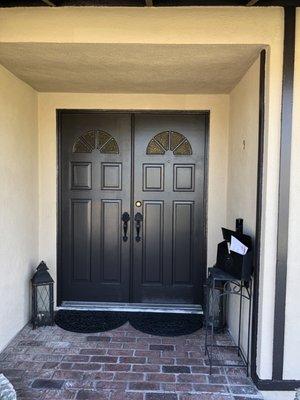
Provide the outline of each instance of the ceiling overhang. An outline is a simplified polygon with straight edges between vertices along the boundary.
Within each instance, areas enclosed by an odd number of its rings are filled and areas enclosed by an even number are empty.
[[[134,44],[66,43],[0,43],[0,63],[18,77],[40,92],[78,92],[101,93],[161,93],[170,94],[229,93],[258,56],[262,46],[254,45],[208,45]]]

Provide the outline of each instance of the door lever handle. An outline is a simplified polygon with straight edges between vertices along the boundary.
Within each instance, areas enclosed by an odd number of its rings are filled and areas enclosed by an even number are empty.
[[[126,212],[125,211],[122,215],[123,227],[123,240],[125,243],[128,239],[127,233],[128,229],[128,223],[130,219],[130,217],[128,213]]]
[[[136,235],[135,240],[138,242],[142,241],[141,240],[140,231],[141,227],[141,223],[143,220],[143,215],[141,213],[137,212],[134,217],[136,224]]]

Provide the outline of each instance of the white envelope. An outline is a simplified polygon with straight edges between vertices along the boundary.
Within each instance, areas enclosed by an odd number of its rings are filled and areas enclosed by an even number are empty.
[[[248,249],[248,247],[246,246],[241,242],[233,236],[231,236],[230,251],[233,251],[239,254],[244,255],[247,253]]]

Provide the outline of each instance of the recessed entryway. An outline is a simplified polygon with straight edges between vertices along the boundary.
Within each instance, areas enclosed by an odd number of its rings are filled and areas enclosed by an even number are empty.
[[[200,304],[203,296],[203,278],[206,265],[206,238],[205,234],[206,216],[205,202],[206,194],[206,150],[208,113],[147,113],[76,111],[60,111],[59,116],[59,190],[60,208],[58,261],[59,275],[60,301],[145,303],[150,304]]]

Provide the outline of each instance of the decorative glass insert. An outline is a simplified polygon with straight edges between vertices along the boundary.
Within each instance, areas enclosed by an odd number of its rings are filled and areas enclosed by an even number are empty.
[[[119,154],[119,150],[118,145],[115,139],[111,137],[104,145],[99,148],[98,146],[98,150],[99,149],[101,153],[108,154]]]
[[[111,140],[111,135],[109,133],[103,131],[99,132],[98,141],[97,149],[98,147],[99,151],[109,140],[110,138]]]
[[[169,150],[170,146],[169,139],[170,141],[170,136],[169,132],[163,132],[156,135],[155,134],[154,140],[159,143],[164,150]]]
[[[162,155],[165,154],[165,150],[153,139],[152,138],[147,147],[147,154],[158,154]]]
[[[104,131],[97,130],[93,130],[86,133],[77,138],[73,146],[73,153],[91,153],[95,149],[99,149],[100,153],[107,154],[119,154],[119,148],[117,143],[115,139],[108,133]]]
[[[96,136],[94,131],[90,131],[86,133],[77,138],[73,146],[73,153],[88,153],[92,152],[95,148],[95,144]]]
[[[160,133],[159,133],[152,138],[149,142],[147,147],[146,154],[151,155],[164,155],[166,151],[172,151],[174,155],[192,155],[192,149],[190,144],[187,138],[182,134],[177,132],[169,131],[165,131]]]
[[[184,140],[181,144],[174,149],[173,154],[176,155],[188,155],[192,154],[192,151],[190,143],[189,144],[188,140]]]

